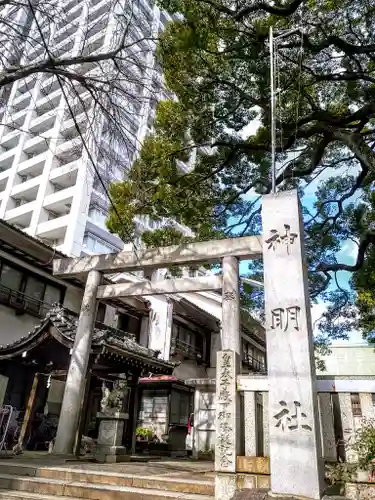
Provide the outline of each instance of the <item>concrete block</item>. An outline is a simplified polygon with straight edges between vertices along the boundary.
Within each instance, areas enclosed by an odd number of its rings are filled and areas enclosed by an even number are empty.
[[[257,488],[257,479],[255,475],[245,474],[237,474],[237,489],[242,489],[246,488],[248,489]]]
[[[257,487],[261,489],[270,489],[271,485],[271,477],[266,475],[258,475],[257,478]]]

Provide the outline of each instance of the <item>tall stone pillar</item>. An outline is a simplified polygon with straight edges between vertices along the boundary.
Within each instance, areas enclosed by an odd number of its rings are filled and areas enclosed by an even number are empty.
[[[355,434],[355,424],[352,407],[351,397],[351,393],[343,393],[339,392],[339,406],[340,410],[341,422],[343,434],[343,442],[345,454],[346,461],[352,463],[356,462],[357,458],[357,454],[351,448]]]
[[[319,405],[320,415],[321,433],[322,455],[325,460],[333,461],[337,461],[337,455],[336,440],[334,426],[334,422],[333,409],[331,399],[331,393],[327,392],[328,393],[319,393]]]
[[[268,392],[264,392],[262,393],[263,399],[263,453],[265,457],[269,456],[269,399]]]
[[[257,456],[257,442],[256,409],[256,393],[253,391],[244,391],[244,419],[245,441],[245,455],[252,457]]]
[[[54,453],[63,454],[69,454],[73,453],[76,434],[78,428],[81,405],[84,394],[87,374],[87,370],[90,354],[93,330],[97,309],[97,291],[101,282],[102,274],[96,270],[92,270],[88,274],[85,290],[82,302],[80,314],[66,382],[54,449]]]
[[[362,417],[366,419],[373,419],[375,416],[374,405],[371,393],[359,393],[360,402],[362,413]]]
[[[239,284],[239,263],[237,257],[224,257],[222,266],[223,276],[222,305],[222,350],[232,350],[238,354],[240,354],[241,345],[240,324],[240,307]]]
[[[239,268],[238,259],[234,257],[224,257],[223,262],[222,318],[222,350],[217,352],[216,383],[216,428],[215,451],[215,471],[217,472],[215,482],[215,499],[228,500],[234,495],[236,487],[236,461],[240,446],[240,396],[236,389],[236,379],[240,369],[240,312],[239,289]]]
[[[271,484],[272,494],[282,494],[315,499],[320,499],[323,486],[323,463],[321,457],[321,448],[315,375],[311,317],[306,260],[304,246],[304,231],[300,205],[297,192],[295,190],[264,196],[262,210],[264,279],[269,393],[270,452]]]
[[[194,396],[194,423],[195,429],[193,433],[192,452],[192,457],[198,459],[199,457],[199,433],[198,429],[200,425],[200,421],[199,417],[200,417],[201,394],[200,388],[196,386]]]

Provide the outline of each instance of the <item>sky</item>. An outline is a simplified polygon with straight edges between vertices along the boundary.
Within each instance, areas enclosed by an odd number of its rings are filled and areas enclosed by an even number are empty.
[[[342,168],[331,169],[327,168],[306,187],[304,191],[304,196],[302,200],[303,205],[307,208],[312,208],[315,200],[315,193],[319,184],[332,176],[358,175],[358,170],[354,167],[343,166]],[[346,240],[337,256],[338,261],[347,264],[354,264],[356,259],[356,244],[350,240]],[[332,345],[340,345],[349,343],[354,343],[367,344],[362,338],[361,332],[350,332],[348,341],[341,340],[332,342]],[[322,301],[312,305],[312,319],[313,325],[319,319],[326,309],[326,306]],[[241,135],[245,138],[255,134],[260,125],[260,121],[257,119],[251,122],[242,130]],[[345,288],[349,286],[350,273],[342,271],[337,274],[338,280],[341,287]],[[240,266],[240,272],[246,274],[248,267],[248,262],[242,262]],[[256,196],[253,192],[248,194],[249,199],[254,198]],[[235,221],[229,220],[228,223],[231,224]],[[276,165],[278,171],[281,165]]]

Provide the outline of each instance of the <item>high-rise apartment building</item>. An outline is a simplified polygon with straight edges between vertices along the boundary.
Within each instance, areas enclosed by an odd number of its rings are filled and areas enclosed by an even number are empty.
[[[123,34],[125,24],[128,31],[128,74],[125,79],[123,70],[115,85],[123,79],[130,97],[124,99],[125,92],[117,98],[119,118],[122,122],[122,135],[119,139],[95,106],[92,94],[79,81],[59,79],[54,74],[38,73],[16,82],[3,94],[0,125],[0,217],[66,254],[77,256],[83,253],[100,253],[120,250],[123,246],[121,240],[107,231],[105,225],[109,203],[107,195],[90,161],[93,157],[101,179],[106,182],[123,179],[140,144],[151,128],[157,101],[167,97],[162,85],[162,75],[154,56],[154,45],[150,39],[161,30],[170,18],[153,4],[153,0],[63,0],[57,3],[55,20],[36,9],[31,19],[29,11],[17,9],[8,13],[29,31],[20,64],[33,64],[45,59],[51,53],[56,57],[64,58],[106,52],[114,48]],[[79,75],[100,77],[100,72],[114,71],[113,65],[109,62],[100,65],[87,63],[72,68]],[[151,223],[146,218],[139,222],[139,229],[150,227]]]

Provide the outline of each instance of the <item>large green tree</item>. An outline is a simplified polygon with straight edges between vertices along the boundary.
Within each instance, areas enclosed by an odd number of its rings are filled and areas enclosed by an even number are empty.
[[[344,336],[357,321],[355,297],[352,291],[341,287],[336,274],[343,270],[354,272],[375,261],[372,247],[375,237],[372,222],[371,188],[375,176],[374,129],[375,97],[375,5],[373,0],[235,0],[158,0],[161,8],[178,15],[161,36],[158,51],[168,89],[176,95],[178,100],[163,101],[158,107],[154,133],[146,139],[126,181],[113,185],[111,191],[118,213],[111,212],[107,227],[128,240],[133,236],[133,216],[146,215],[154,219],[172,218],[191,228],[198,239],[254,234],[260,231],[260,201],[254,194],[270,193],[271,134],[270,121],[270,62],[269,29],[272,25],[276,37],[290,30],[294,31],[278,41],[275,59],[278,94],[277,121],[277,189],[283,190],[295,187],[301,191],[310,190],[310,202],[305,207],[305,226],[312,295],[326,299],[330,306],[321,327],[323,337]],[[171,224],[142,237],[148,246],[177,242],[186,237]],[[337,255],[343,243],[352,240],[358,245],[356,261],[353,265],[338,261]],[[367,284],[360,277],[352,282],[364,295]],[[256,263],[249,271],[256,274],[261,271]],[[184,171],[186,165],[194,166],[192,170]]]

